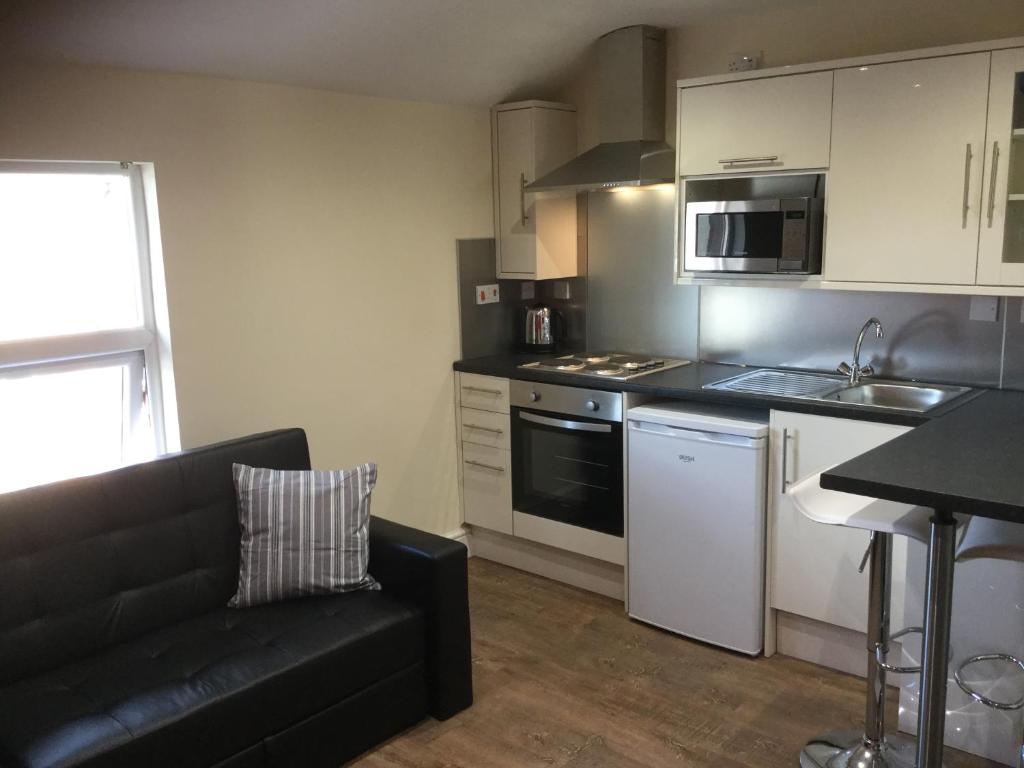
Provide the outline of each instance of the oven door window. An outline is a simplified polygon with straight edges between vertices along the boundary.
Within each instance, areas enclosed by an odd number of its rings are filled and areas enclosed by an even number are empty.
[[[513,506],[517,511],[617,536],[623,536],[622,424],[513,408]]]
[[[760,258],[776,259],[780,256],[783,218],[779,212],[745,212],[696,214],[696,257],[749,259]]]

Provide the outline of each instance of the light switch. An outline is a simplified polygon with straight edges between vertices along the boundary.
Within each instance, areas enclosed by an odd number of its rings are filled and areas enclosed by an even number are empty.
[[[495,303],[499,302],[499,284],[490,284],[488,285],[480,285],[476,286],[476,304],[481,305]]]
[[[999,297],[987,296],[973,296],[971,300],[969,320],[995,322],[998,318]]]

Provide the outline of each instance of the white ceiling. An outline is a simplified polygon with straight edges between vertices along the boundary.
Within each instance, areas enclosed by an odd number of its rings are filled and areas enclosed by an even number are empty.
[[[0,58],[107,65],[308,86],[345,92],[440,102],[489,105],[506,99],[549,95],[597,36],[616,28],[641,22],[670,28],[714,15],[794,3],[768,0],[12,0],[0,0]]]

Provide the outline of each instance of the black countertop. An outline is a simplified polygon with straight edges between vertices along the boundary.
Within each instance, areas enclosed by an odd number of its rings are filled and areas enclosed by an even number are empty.
[[[522,368],[517,366],[538,359],[539,355],[504,354],[456,361],[453,366],[456,371],[506,378],[582,387],[598,390],[643,393],[658,397],[689,400],[697,402],[781,410],[913,426],[918,426],[950,412],[977,395],[967,394],[925,414],[887,409],[872,408],[845,403],[760,395],[704,389],[704,385],[725,379],[753,369],[742,366],[700,362],[643,375],[627,381],[617,381],[593,377]]]
[[[834,468],[820,475],[823,488],[946,510],[952,513],[964,513],[1024,523],[1024,392],[985,391],[982,395],[951,412]]]

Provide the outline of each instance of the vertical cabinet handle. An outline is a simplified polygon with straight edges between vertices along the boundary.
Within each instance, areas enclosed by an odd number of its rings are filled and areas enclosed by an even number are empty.
[[[525,187],[527,183],[525,173],[520,173],[520,195],[521,217],[521,222],[524,226],[528,219],[526,211],[525,196]]]
[[[783,438],[782,447],[782,466],[781,470],[782,482],[782,492],[785,493],[789,484],[787,468],[788,462],[788,443],[789,439],[788,428],[784,428],[782,431]]]
[[[962,228],[966,230],[969,211],[970,177],[971,165],[973,157],[972,147],[970,143],[966,144],[965,160],[964,183],[962,220]]]
[[[990,181],[988,207],[987,210],[987,224],[988,228],[992,228],[994,213],[996,189],[999,155],[1000,155],[998,141],[993,142],[992,164]]]

